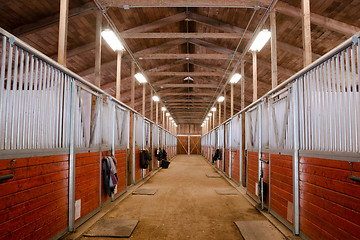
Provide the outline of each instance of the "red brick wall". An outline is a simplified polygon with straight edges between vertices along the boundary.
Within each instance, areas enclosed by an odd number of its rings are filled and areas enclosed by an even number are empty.
[[[23,238],[30,239],[47,239],[51,238],[59,233],[67,227],[68,205],[68,155],[63,155],[59,156],[53,156],[26,158],[17,159],[14,165],[15,169],[14,178],[0,183],[0,239],[19,239]],[[10,174],[9,168],[10,164],[10,160],[0,160],[0,175]]]
[[[350,165],[347,161],[342,161],[314,158],[300,157],[300,228],[306,235],[313,239],[360,239],[360,183],[350,180]],[[360,163],[354,163],[353,168],[353,174],[360,177]]]
[[[240,150],[232,150],[232,179],[236,181],[238,184],[240,181]]]
[[[290,223],[293,221],[290,214],[288,217],[288,206],[291,206],[293,202],[293,190],[292,167],[292,156],[281,155],[271,154],[271,209],[274,211]],[[292,212],[290,207],[289,212]]]

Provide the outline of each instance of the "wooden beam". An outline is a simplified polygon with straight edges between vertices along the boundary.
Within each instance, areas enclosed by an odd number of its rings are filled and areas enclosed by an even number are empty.
[[[43,18],[35,22],[29,23],[15,28],[10,31],[13,34],[18,37],[22,37],[36,32],[45,29],[58,23],[60,18],[60,14],[54,14],[54,15]],[[81,6],[68,10],[68,19],[85,14],[90,13],[97,9],[93,2],[94,1],[89,1]]]
[[[157,92],[162,96],[210,96],[214,95],[215,92],[208,93],[200,92],[196,92],[182,93],[174,92],[170,93],[168,92],[169,93],[165,93]]]
[[[58,63],[64,66],[66,66],[67,41],[68,25],[68,12],[69,0],[61,0],[60,3],[59,29],[58,44]]]
[[[303,49],[301,48],[296,47],[286,43],[279,41],[277,41],[277,45],[278,49],[285,51],[286,51],[297,56],[302,57],[303,55]],[[320,58],[322,55],[314,53],[312,53],[312,57],[314,60]]]
[[[231,97],[230,101],[231,99],[230,104],[231,105],[230,108],[231,108],[230,111],[230,116],[233,116],[234,106],[234,92],[233,94],[234,90],[234,86],[233,85],[235,84],[230,84],[231,90]]]
[[[186,12],[182,12],[180,13],[163,18],[150,23],[149,23],[139,26],[121,32],[121,36],[126,33],[136,33],[147,32],[160,28],[169,24],[185,20],[186,16]]]
[[[96,36],[95,55],[95,86],[99,87],[100,89],[101,77],[101,42],[102,20],[102,13],[99,9],[99,11],[97,11],[96,20]]]
[[[237,33],[198,33],[200,32],[192,33],[179,33],[164,32],[160,33],[124,33],[120,35],[125,39],[157,39],[174,38],[172,39],[178,38],[176,39],[183,38],[187,39],[196,38],[205,38],[226,39],[237,39],[241,38],[241,34]]]
[[[199,103],[199,102],[203,103],[205,101],[201,99],[173,99],[171,100],[166,100],[165,103],[185,103],[183,104],[192,103]]]
[[[152,98],[153,98],[153,93],[154,93],[152,89],[150,88],[151,95],[150,96],[150,118],[153,122],[154,121],[153,116],[153,102],[154,102]]]
[[[225,54],[229,54],[231,55],[235,53],[236,52],[232,50],[219,45],[215,44],[199,39],[189,39],[188,42],[195,45],[203,47],[210,49],[219,53]]]
[[[72,49],[68,49],[67,52],[67,58],[70,58],[77,55],[94,49],[95,47],[95,42],[92,42],[90,43],[76,47]],[[55,54],[51,56],[50,57],[50,58],[55,59],[57,59],[58,55],[59,54]]]
[[[311,31],[310,12],[310,0],[301,0],[302,12],[302,27],[303,45],[304,55],[303,59],[304,63],[304,67],[308,66],[312,61],[312,57],[311,52],[312,54],[311,47]]]
[[[269,5],[271,1],[269,0],[260,1],[256,0],[228,0],[225,2],[222,0],[101,0],[102,4],[107,7],[133,8],[136,7],[223,7],[239,8],[261,6],[265,7]]]
[[[213,27],[226,32],[233,33],[237,33],[242,34],[244,33],[244,29],[218,20],[194,13],[195,12],[189,12],[189,16],[188,17],[190,21],[193,21],[204,24],[205,25]],[[250,33],[246,32],[246,38],[251,38],[252,33]]]
[[[253,67],[253,101],[254,103],[257,99],[257,55],[256,51],[254,51],[252,52],[253,60],[253,65],[252,63]]]
[[[155,72],[164,71],[176,66],[182,65],[188,62],[186,61],[181,59],[171,63],[160,65],[159,65],[156,67],[146,70],[145,71],[146,75],[151,74],[153,72]]]
[[[160,86],[164,88],[215,88],[219,87],[215,84],[160,84],[155,84],[155,83],[151,85],[155,86],[160,87]]]
[[[121,83],[121,65],[122,51],[118,51],[117,54],[117,66],[116,71],[117,69],[116,74],[116,100],[117,98],[120,102]]]
[[[183,44],[187,42],[187,39],[177,39],[169,41],[168,41],[162,44],[158,45],[148,48],[138,51],[134,53],[134,56],[139,57],[141,57],[142,54],[154,53],[156,52],[163,51],[172,47]]]
[[[193,65],[196,66],[203,68],[206,68],[212,71],[215,71],[225,73],[226,69],[223,68],[215,65],[211,64],[197,63],[199,62],[189,60],[188,62]]]
[[[360,31],[360,28],[355,26],[329,18],[314,13],[310,13],[310,21],[314,24],[328,29],[333,31],[347,35],[347,36],[351,36]],[[294,17],[302,18],[302,10],[298,8],[292,6],[284,2],[279,1],[275,7],[277,11],[283,14]]]
[[[245,105],[245,79],[246,81],[245,72],[245,62],[243,59],[241,62],[241,73],[242,77],[240,81],[241,81],[241,109],[244,109]]]
[[[131,103],[130,107],[134,109],[135,105],[135,63],[133,60],[131,63]]]
[[[138,59],[140,60],[151,59],[211,59],[209,60],[218,59],[223,59],[228,60],[226,59],[231,59],[231,55],[223,54],[178,54],[166,53],[164,54],[145,54],[141,56],[143,57]]]
[[[146,101],[145,97],[146,93],[146,83],[141,84],[143,85],[143,89],[142,100],[142,115],[145,116],[145,105]]]
[[[272,88],[275,88],[277,85],[277,57],[276,30],[276,13],[274,9],[273,8],[270,12],[270,21],[271,41],[271,74]]]
[[[146,75],[150,77],[156,77],[173,76],[179,76],[184,77],[191,76],[209,76],[207,77],[215,76],[215,77],[219,76],[223,76],[223,73],[215,72],[147,72]]]

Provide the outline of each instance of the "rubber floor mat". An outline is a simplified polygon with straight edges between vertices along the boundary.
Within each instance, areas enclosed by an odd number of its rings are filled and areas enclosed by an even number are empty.
[[[85,232],[84,236],[89,237],[106,237],[129,238],[133,232],[137,225],[139,221],[137,220],[132,220],[112,219],[100,219],[86,234]]]
[[[268,239],[275,240],[284,240],[286,239],[279,230],[276,229],[270,222],[265,220],[260,220],[262,221],[236,221],[234,222],[235,224],[238,228],[242,236],[245,240],[270,240]]]

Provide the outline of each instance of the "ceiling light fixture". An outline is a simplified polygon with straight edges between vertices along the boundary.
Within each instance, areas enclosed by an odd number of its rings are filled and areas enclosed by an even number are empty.
[[[160,98],[157,96],[153,96],[152,99],[153,101],[158,102],[160,101]]]
[[[264,29],[259,33],[252,44],[250,48],[250,51],[261,51],[261,50],[265,45],[267,43],[271,36],[271,32],[267,29]]]
[[[223,102],[225,98],[223,97],[225,96],[220,96],[217,101],[219,102]]]
[[[169,117],[170,115],[170,113],[166,113],[166,116]]]
[[[212,115],[212,113],[208,113],[208,116],[211,117]]]
[[[161,108],[162,111],[166,111],[166,108],[164,107]]]
[[[147,81],[145,77],[142,73],[137,73],[134,75],[138,82],[141,83],[146,83]]]
[[[216,107],[212,107],[211,110],[213,112],[217,111],[216,110]]]
[[[236,84],[241,78],[242,77],[241,74],[237,73],[236,73],[231,77],[230,82],[231,83]]]
[[[124,48],[120,41],[112,30],[108,29],[106,29],[101,32],[101,36],[104,38],[107,43],[113,50],[114,51],[121,50],[119,51],[124,50]]]

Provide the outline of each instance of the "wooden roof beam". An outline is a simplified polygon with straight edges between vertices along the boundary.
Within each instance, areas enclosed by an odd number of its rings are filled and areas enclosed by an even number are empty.
[[[191,76],[189,77],[196,76],[201,76],[216,77],[223,76],[223,73],[215,72],[147,72],[147,76],[151,77],[155,77],[172,76],[179,76],[184,77]]]
[[[192,33],[177,33],[167,32],[163,32],[161,33],[122,33],[121,36],[125,39],[160,39],[171,38],[176,39],[183,38],[187,39],[196,38],[207,38],[226,39],[239,39],[241,38],[241,34],[237,33],[198,33],[200,32]]]
[[[189,87],[196,88],[217,88],[217,85],[215,84],[164,84],[160,85],[155,82],[151,85],[158,87],[162,86],[164,88],[191,88]]]
[[[270,4],[271,0],[265,0],[261,1],[255,0],[228,0],[224,2],[223,0],[210,0],[212,1],[206,0],[101,0],[101,2],[104,6],[109,7],[131,8],[144,7],[220,7],[225,8],[223,7],[240,8],[252,8],[256,6],[266,7]]]
[[[211,59],[209,60],[218,59],[223,59],[228,60],[226,59],[231,59],[231,55],[225,54],[182,54],[168,53],[162,54],[164,53],[161,53],[157,54],[145,54],[138,60],[153,59],[183,59],[187,60],[194,59]]]
[[[52,26],[59,23],[59,13],[56,14],[38,20],[38,21],[26,24],[13,29],[10,32],[16,36],[21,37]],[[69,9],[68,16],[69,19],[73,17],[74,17],[95,11],[98,8],[95,6],[93,1],[89,1],[81,6],[75,8]]]
[[[163,97],[168,96],[210,96],[214,95],[215,92],[210,92],[206,93],[202,92],[192,92],[186,93],[170,92],[166,93],[162,92],[158,92],[160,96],[165,96]]]
[[[153,22],[138,26],[121,32],[121,36],[123,36],[123,34],[130,33],[139,33],[151,31],[162,27],[172,23],[174,23],[185,20],[186,18],[186,13],[184,12],[183,12],[173,15],[157,20]]]
[[[344,34],[348,36],[351,36],[360,31],[360,28],[346,23],[342,22],[329,18],[313,13],[311,13],[310,16],[311,23],[328,29],[336,32]],[[299,8],[294,7],[284,2],[279,1],[276,5],[275,7],[276,11],[285,15],[291,16],[294,17],[301,18],[301,9]]]

